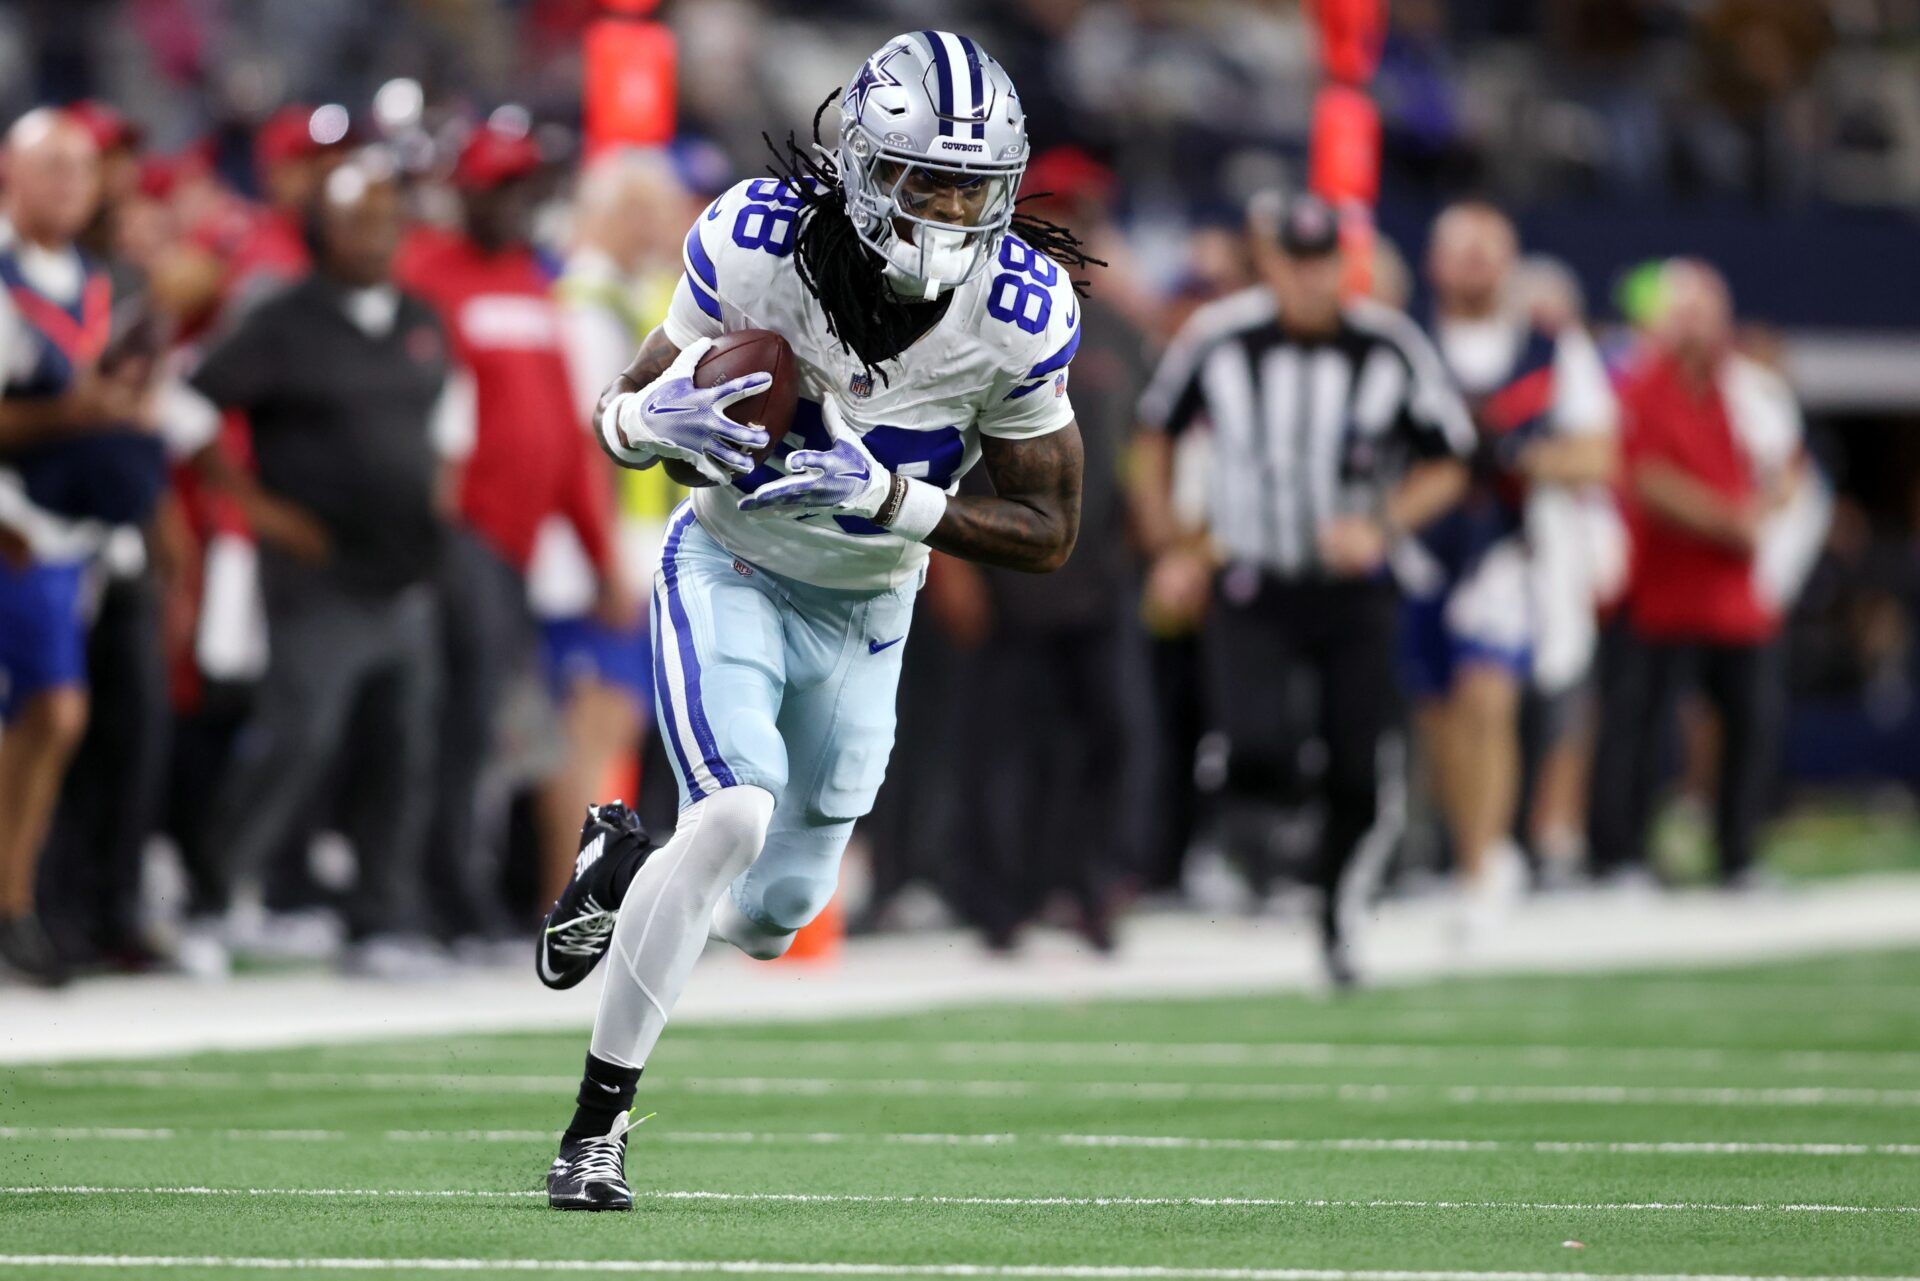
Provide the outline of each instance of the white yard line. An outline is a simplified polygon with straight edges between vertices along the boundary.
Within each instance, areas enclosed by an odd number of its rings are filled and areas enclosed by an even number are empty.
[[[985,1079],[770,1077],[665,1077],[651,1086],[657,1092],[733,1096],[862,1096],[972,1099],[1061,1098],[1161,1102],[1253,1102],[1332,1101],[1347,1103],[1439,1102],[1464,1106],[1549,1103],[1614,1105],[1920,1108],[1920,1090],[1824,1086],[1736,1087],[1637,1086],[1598,1084],[1491,1085],[1090,1081],[1010,1081]],[[572,1077],[488,1074],[248,1072],[177,1069],[36,1069],[22,1073],[49,1084],[161,1089],[174,1087],[308,1090],[331,1087],[376,1090],[454,1091],[484,1093],[567,1093],[578,1085]]]
[[[0,1254],[0,1267],[92,1267],[129,1269],[212,1268],[262,1271],[499,1272],[671,1275],[770,1275],[1060,1279],[1064,1281],[1920,1281],[1920,1277],[1887,1275],[1781,1276],[1734,1274],[1661,1274],[1440,1270],[1355,1270],[1258,1268],[1195,1268],[1118,1265],[1001,1265],[977,1263],[913,1264],[739,1260],[528,1259],[110,1255],[58,1254]]]
[[[803,1038],[756,1040],[677,1036],[666,1043],[671,1056],[767,1056],[835,1062],[860,1062],[934,1059],[946,1063],[1045,1064],[1119,1063],[1191,1067],[1333,1066],[1354,1067],[1427,1067],[1469,1061],[1551,1069],[1600,1063],[1613,1068],[1660,1068],[1708,1071],[1764,1066],[1788,1072],[1882,1071],[1920,1074],[1920,1053],[1865,1050],[1785,1050],[1769,1048],[1466,1043],[1454,1044],[1404,1044],[1321,1042],[971,1041],[828,1040]],[[323,1056],[328,1065],[380,1067],[409,1057],[386,1047],[351,1047]],[[445,1050],[437,1046],[421,1052],[419,1059],[445,1061]]]
[[[680,1131],[648,1129],[639,1136],[647,1143],[701,1146],[807,1146],[878,1144],[925,1146],[1048,1146],[1243,1152],[1331,1152],[1532,1153],[1564,1155],[1748,1156],[1769,1155],[1833,1158],[1920,1157],[1920,1144],[1884,1143],[1741,1141],[1535,1141],[1397,1137],[1255,1138],[1139,1135],[963,1133]],[[328,1142],[371,1138],[373,1133],[338,1130],[279,1130],[37,1126],[0,1126],[0,1139],[127,1142],[215,1139],[240,1142]],[[530,1129],[386,1130],[377,1136],[389,1142],[456,1142],[553,1143],[559,1131]]]
[[[1077,1207],[1138,1207],[1411,1210],[1569,1212],[1700,1212],[1756,1214],[1920,1215],[1920,1206],[1809,1203],[1669,1202],[1586,1202],[1170,1196],[1053,1196],[1039,1197],[921,1194],[743,1193],[701,1190],[639,1190],[634,1191],[635,1200],[873,1205],[1040,1208]],[[421,1189],[168,1186],[24,1185],[0,1187],[0,1196],[143,1196],[239,1198],[282,1197],[333,1199],[488,1200],[544,1198],[540,1190]]]

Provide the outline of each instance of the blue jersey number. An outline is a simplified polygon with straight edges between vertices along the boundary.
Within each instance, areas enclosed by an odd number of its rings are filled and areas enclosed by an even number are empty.
[[[989,285],[987,311],[996,319],[1013,323],[1026,332],[1038,334],[1044,330],[1050,317],[1051,296],[1047,289],[1058,280],[1058,269],[1050,260],[1010,234],[1003,239],[997,262],[1007,270],[996,275]]]
[[[732,237],[736,245],[744,249],[760,249],[778,256],[786,256],[792,252],[798,215],[802,201],[783,183],[769,177],[749,183],[745,192],[750,201],[740,208],[732,228]]]
[[[931,430],[916,430],[881,424],[863,433],[863,442],[881,465],[900,475],[921,479],[944,489],[952,484],[964,460],[965,446],[959,427],[947,426]],[[789,439],[797,435],[805,449],[824,450],[832,443],[817,402],[800,399],[789,429]],[[748,494],[782,474],[764,463],[746,475],[733,479],[734,487]],[[867,519],[850,516],[835,516],[836,522],[848,533],[866,537],[887,532]],[[795,448],[784,441],[776,446],[776,453],[783,458]]]

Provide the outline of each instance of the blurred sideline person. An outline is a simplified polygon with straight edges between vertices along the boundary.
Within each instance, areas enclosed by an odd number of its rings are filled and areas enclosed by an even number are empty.
[[[178,516],[170,486],[146,525],[122,524],[104,537],[88,576],[87,684],[91,703],[112,713],[92,716],[62,784],[61,798],[43,851],[37,887],[41,918],[60,952],[79,969],[147,970],[161,959],[145,932],[139,913],[142,855],[165,798],[171,716],[162,625],[162,587],[174,568]],[[84,101],[64,110],[88,129],[100,156],[101,179],[95,212],[77,243],[95,270],[103,270],[113,285],[114,326],[108,345],[123,373],[135,362],[159,371],[172,323],[148,286],[145,269],[122,249],[128,242],[140,171],[141,129],[104,102]],[[164,424],[180,425],[159,403],[170,398],[156,392],[155,415]]]
[[[84,578],[110,527],[146,521],[164,485],[166,460],[153,426],[151,357],[113,349],[113,289],[105,272],[74,245],[94,214],[99,188],[98,154],[88,128],[64,112],[39,108],[16,121],[6,134],[5,241],[0,249],[0,485],[0,965],[37,984],[58,985],[70,974],[35,913],[36,872],[64,774],[86,728]]]
[[[1515,832],[1543,890],[1568,886],[1586,874],[1587,789],[1598,716],[1598,676],[1602,604],[1617,599],[1626,570],[1626,534],[1613,487],[1619,470],[1618,405],[1614,403],[1613,472],[1607,484],[1534,486],[1528,497],[1526,531],[1529,544],[1532,588],[1536,602],[1533,678],[1521,707],[1522,786]],[[1570,267],[1558,259],[1536,254],[1521,260],[1514,272],[1514,306],[1538,328],[1553,334],[1580,326],[1590,342],[1583,289]],[[1609,401],[1613,400],[1612,373],[1607,370]]]
[[[1120,467],[1143,377],[1144,338],[1097,291],[1081,301],[1080,342],[1071,350],[1073,399],[1085,448],[1080,541],[1069,563],[1045,578],[943,557],[937,573],[978,579],[978,626],[985,634],[970,668],[979,674],[961,708],[965,747],[961,786],[972,796],[964,858],[949,872],[957,907],[996,950],[1006,950],[1056,893],[1064,900],[1074,927],[1099,952],[1114,949],[1116,900],[1122,881],[1137,870],[1144,820],[1139,753],[1149,732],[1144,648],[1133,614],[1135,571],[1129,544]],[[1113,173],[1078,149],[1060,148],[1034,158],[1024,188],[1042,195],[1021,205],[1063,225],[1091,245],[1107,238]],[[953,771],[952,745],[934,741],[943,769]]]
[[[541,155],[524,132],[488,125],[477,128],[460,150],[452,175],[464,218],[460,231],[417,228],[403,251],[396,277],[435,307],[450,341],[456,364],[472,377],[476,418],[474,446],[464,465],[459,489],[461,522],[450,547],[443,578],[445,693],[436,810],[427,859],[439,892],[432,903],[437,933],[482,960],[505,955],[511,940],[523,947],[526,927],[506,906],[501,870],[511,782],[503,715],[518,684],[535,676],[539,645],[525,577],[543,521],[558,512],[571,524],[592,567],[604,617],[631,616],[612,554],[610,495],[603,461],[579,423],[559,308],[531,244],[531,216]]]
[[[321,107],[293,103],[276,110],[262,125],[254,140],[254,165],[261,203],[249,210],[244,232],[226,255],[222,305],[229,310],[247,307],[277,286],[303,277],[312,266],[312,252],[306,225],[331,171],[346,158],[347,114],[338,104]]]
[[[422,938],[420,864],[430,800],[437,687],[433,585],[446,540],[450,458],[468,427],[449,387],[446,340],[429,308],[393,285],[392,263],[405,222],[400,192],[386,157],[369,152],[329,173],[315,216],[316,270],[251,309],[206,352],[191,382],[214,406],[248,414],[257,476],[239,467],[220,443],[203,450],[196,462],[211,485],[236,500],[260,543],[270,658],[262,686],[208,814],[206,844],[224,871],[228,898],[258,877],[343,759],[353,777],[342,825],[358,857],[358,875],[346,908],[350,968],[385,977],[416,972],[427,955]]]
[[[551,901],[565,885],[576,859],[581,815],[605,787],[616,764],[634,761],[651,718],[652,674],[645,619],[635,603],[648,594],[666,521],[685,491],[657,468],[635,473],[607,466],[603,484],[620,487],[614,571],[617,582],[604,589],[569,522],[552,516],[543,524],[528,576],[532,605],[540,621],[547,683],[561,710],[565,755],[543,784],[540,800],[541,902]],[[621,151],[594,161],[580,178],[575,203],[575,244],[555,285],[580,428],[587,432],[600,392],[627,364],[637,344],[665,313],[679,269],[677,238],[689,215],[689,197],[665,156]]]
[[[206,847],[205,815],[231,767],[267,667],[267,643],[258,536],[235,501],[192,471],[175,478],[193,563],[175,584],[177,610],[191,611],[193,627],[189,652],[173,656],[178,694],[170,752],[169,827],[193,879],[197,914],[225,911],[228,893],[224,854]],[[346,158],[347,114],[339,105],[287,104],[260,123],[250,151],[256,200],[243,200],[212,183],[196,157],[177,160],[172,186],[201,192],[186,202],[200,213],[155,280],[182,316],[183,335],[201,343],[237,323],[251,308],[312,271],[312,218],[327,177]],[[318,957],[338,950],[330,921],[296,911],[325,895],[313,881],[309,858],[313,837],[327,818],[326,798],[319,797],[284,827],[282,839],[261,868],[267,912],[258,918],[229,916],[221,938],[190,937],[212,968],[223,964],[222,946],[266,956]],[[237,463],[251,457],[248,416],[232,409],[220,418],[222,445]]]
[[[1542,661],[1539,632],[1549,590],[1589,597],[1580,562],[1559,566],[1545,583],[1536,578],[1535,559],[1547,552],[1535,524],[1546,490],[1605,483],[1614,469],[1615,407],[1598,351],[1577,324],[1548,329],[1521,310],[1514,290],[1519,241],[1510,220],[1490,204],[1463,201],[1444,210],[1432,230],[1427,267],[1435,305],[1432,332],[1438,352],[1468,403],[1478,433],[1474,483],[1462,505],[1429,528],[1400,561],[1409,599],[1403,620],[1405,673],[1449,828],[1463,901],[1460,927],[1470,935],[1491,926],[1524,888],[1527,870],[1512,837],[1522,778],[1521,703]]]
[[[1733,350],[1734,314],[1727,283],[1708,264],[1683,258],[1665,265],[1648,351],[1622,388],[1624,498],[1633,537],[1629,585],[1608,658],[1590,807],[1591,854],[1596,872],[1609,879],[1646,876],[1648,834],[1666,765],[1669,730],[1683,689],[1698,686],[1719,718],[1721,750],[1714,819],[1721,881],[1736,889],[1757,882],[1756,839],[1784,707],[1785,673],[1778,641],[1785,603],[1767,591],[1762,556],[1768,526],[1807,481],[1800,413],[1789,388],[1777,375]]]
[[[139,272],[120,256],[124,212],[137,193],[141,175],[141,153],[145,130],[107,102],[91,98],[67,106],[64,112],[85,126],[95,145],[100,165],[99,194],[93,216],[76,241],[84,253],[105,264],[117,287],[130,290],[139,285]]]
[[[1254,244],[1264,283],[1203,308],[1182,329],[1141,399],[1137,500],[1148,548],[1158,555],[1147,585],[1148,607],[1160,617],[1207,617],[1201,634],[1210,728],[1196,772],[1214,796],[1217,825],[1228,842],[1266,840],[1273,810],[1324,796],[1326,813],[1312,879],[1322,893],[1319,926],[1330,977],[1339,984],[1356,978],[1349,945],[1355,916],[1397,842],[1404,819],[1404,754],[1395,668],[1396,598],[1385,564],[1395,544],[1449,510],[1466,489],[1473,426],[1428,341],[1405,315],[1366,300],[1342,302],[1343,261],[1336,215],[1317,197],[1302,194],[1287,201]],[[1172,515],[1174,439],[1203,422],[1212,433],[1205,525],[1185,528]],[[1325,761],[1316,779],[1309,762]]]

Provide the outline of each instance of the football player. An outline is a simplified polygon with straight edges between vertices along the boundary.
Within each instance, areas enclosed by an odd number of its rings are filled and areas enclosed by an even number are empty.
[[[658,720],[680,786],[680,818],[670,842],[653,850],[624,808],[591,811],[574,875],[549,917],[537,960],[543,982],[569,987],[612,952],[574,1117],[549,1172],[549,1203],[560,1209],[631,1209],[623,1156],[636,1082],[707,939],[723,939],[756,959],[776,959],[831,898],[852,824],[871,807],[891,750],[903,644],[930,550],[1033,573],[1055,570],[1073,549],[1079,518],[1083,450],[1066,389],[1081,316],[1070,269],[1089,262],[1065,231],[1014,211],[1029,151],[1021,104],[1005,71],[967,36],[920,30],[889,39],[817,113],[811,153],[788,140],[778,175],[735,185],[695,219],[670,313],[600,400],[595,427],[605,451],[628,468],[676,459],[711,481],[677,510],[666,533],[652,601]],[[766,432],[727,417],[727,407],[768,387],[765,373],[696,388],[694,367],[718,335],[748,328],[779,332],[796,354],[801,398],[788,436],[760,466],[748,454],[769,444]],[[955,496],[958,478],[983,460],[995,496]],[[838,106],[838,148],[819,146],[820,115]]]

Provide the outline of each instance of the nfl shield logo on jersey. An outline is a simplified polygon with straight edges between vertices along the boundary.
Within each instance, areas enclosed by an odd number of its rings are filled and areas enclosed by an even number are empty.
[[[849,391],[854,398],[863,400],[869,398],[873,389],[873,377],[864,371],[855,373],[849,379]]]

